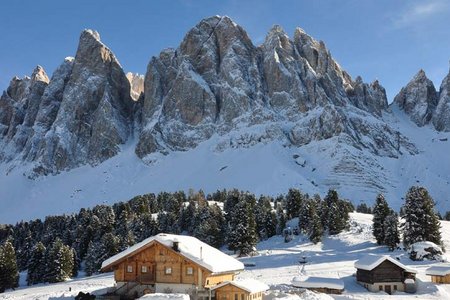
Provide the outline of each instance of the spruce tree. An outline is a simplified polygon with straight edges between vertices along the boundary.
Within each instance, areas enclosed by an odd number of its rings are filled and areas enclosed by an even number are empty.
[[[387,202],[382,194],[379,194],[375,200],[375,204],[373,208],[373,234],[376,240],[378,245],[385,244],[385,237],[384,235],[385,231],[384,226],[384,222],[386,218],[390,213],[390,209]]]
[[[322,224],[319,216],[317,210],[317,204],[315,201],[311,201],[309,205],[309,214],[310,218],[308,226],[309,237],[310,241],[316,244],[322,240],[323,232]]]
[[[45,282],[55,283],[64,281],[70,278],[72,275],[74,264],[74,259],[72,249],[68,246],[64,245],[61,240],[57,238],[52,245],[48,250],[46,254],[46,271],[44,275]]]
[[[291,188],[286,196],[286,210],[287,218],[290,219],[297,217],[298,217],[301,208],[303,204],[304,197],[302,193],[297,189]]]
[[[413,186],[408,191],[405,198],[405,203],[403,207],[404,214],[403,218],[405,221],[403,225],[403,242],[406,248],[412,244],[421,241],[430,241],[438,245],[442,245],[440,229],[440,222],[434,210],[434,202],[426,189],[422,187]]]
[[[13,245],[10,241],[6,241],[4,245],[0,247],[0,292],[4,292],[7,289],[14,288],[18,287],[19,275],[16,256],[15,250]]]
[[[255,246],[258,240],[256,230],[256,224],[254,216],[254,206],[255,200],[254,195],[244,194],[240,200],[234,211],[235,213],[231,222],[231,229],[230,234],[228,240],[228,245],[230,250],[236,251],[242,256],[250,254]]]
[[[44,273],[45,259],[46,248],[42,242],[38,242],[33,248],[31,253],[27,277],[27,284],[30,285],[38,283],[43,282]]]
[[[383,243],[387,246],[390,251],[394,251],[397,247],[397,246],[400,241],[399,231],[398,224],[398,216],[396,213],[392,212],[386,217],[383,227],[384,229],[384,239]]]

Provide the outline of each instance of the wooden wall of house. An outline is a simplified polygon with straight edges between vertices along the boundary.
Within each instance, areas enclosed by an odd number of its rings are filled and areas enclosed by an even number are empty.
[[[433,283],[443,283],[447,284],[450,283],[450,274],[446,274],[448,275],[442,276],[433,275],[432,274],[431,279]]]
[[[228,274],[210,275],[206,275],[205,282],[204,286],[207,288],[214,286],[222,282],[229,281],[233,281],[235,276],[234,273],[230,273]]]
[[[376,282],[403,282],[405,278],[404,271],[402,268],[387,260],[386,260],[372,270],[370,271],[358,269],[357,272],[357,281],[366,282],[372,284]]]
[[[234,279],[234,273],[214,275],[209,271],[197,264],[185,258],[174,250],[158,243],[153,243],[148,247],[137,253],[127,258],[116,266],[114,270],[114,277],[117,282],[132,282],[137,281],[143,283],[174,283],[193,284],[200,287],[210,287],[224,281],[230,281]],[[147,273],[142,273],[142,266],[147,266]],[[171,268],[171,274],[166,274],[167,268]],[[132,272],[128,272],[128,266],[131,266]],[[192,274],[187,270],[192,267]]]
[[[235,286],[231,284],[227,284],[227,285],[220,287],[215,290],[215,294],[216,300],[235,300],[236,298],[236,294],[238,300],[262,300],[262,292],[251,294],[250,293]]]

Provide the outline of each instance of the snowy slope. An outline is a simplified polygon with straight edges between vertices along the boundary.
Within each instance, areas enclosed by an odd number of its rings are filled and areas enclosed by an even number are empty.
[[[287,300],[314,299],[393,299],[450,299],[450,285],[435,285],[430,282],[430,277],[425,275],[425,271],[433,262],[412,262],[403,251],[388,252],[386,247],[378,246],[371,235],[372,215],[356,213],[350,213],[351,229],[336,236],[325,238],[323,242],[316,245],[311,244],[306,238],[299,236],[288,243],[284,243],[284,239],[280,235],[257,244],[258,256],[240,259],[244,263],[252,262],[256,266],[248,267],[238,275],[238,279],[256,279],[269,285],[272,289],[266,294],[264,299],[283,299]],[[418,270],[418,292],[413,295],[402,293],[397,293],[393,296],[389,296],[383,292],[371,293],[356,283],[353,274],[355,273],[354,262],[366,254],[385,254],[400,258],[402,263]],[[107,288],[113,286],[114,282],[112,272],[87,278],[80,278],[52,285],[42,284],[30,287],[23,286],[15,291],[9,291],[0,295],[0,299],[65,299],[73,297],[80,291],[99,294],[104,293]],[[309,292],[304,293],[290,286],[290,281],[301,273],[304,275],[318,277],[339,278],[345,282],[345,290],[343,294],[331,296]],[[450,222],[442,221],[442,234],[446,249],[450,249]],[[302,257],[306,258],[307,263],[302,267],[298,262]],[[450,255],[446,253],[446,259],[450,259]],[[298,295],[290,294],[295,291]]]
[[[372,204],[377,193],[384,192],[392,208],[399,209],[403,202],[402,198],[411,185],[423,185],[429,190],[441,212],[450,211],[450,161],[446,159],[450,150],[450,133],[437,132],[428,126],[419,128],[393,106],[393,113],[384,114],[384,118],[404,133],[416,146],[419,152],[415,155],[405,153],[398,158],[382,157],[355,148],[339,141],[339,137],[313,142],[301,147],[287,146],[277,140],[246,147],[217,149],[218,144],[233,137],[214,136],[194,149],[184,152],[171,152],[165,156],[159,153],[148,156],[149,164],[143,163],[134,153],[135,141],[124,146],[118,155],[95,167],[85,166],[53,176],[44,176],[31,180],[27,178],[30,166],[20,164],[11,170],[0,164],[0,199],[3,208],[0,212],[0,223],[9,223],[48,215],[75,212],[84,207],[130,199],[136,195],[152,192],[199,189],[209,192],[224,188],[236,188],[260,194],[276,195],[287,192],[289,188],[296,187],[311,194],[316,193],[324,195],[329,188],[336,188],[340,194],[357,204],[361,201]],[[260,127],[241,129],[256,135]]]

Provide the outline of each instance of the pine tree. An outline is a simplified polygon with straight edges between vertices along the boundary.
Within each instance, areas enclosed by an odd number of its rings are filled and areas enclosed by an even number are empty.
[[[279,202],[278,201],[276,210],[277,224],[277,234],[282,234],[282,233],[286,226],[287,218],[285,213],[281,202]]]
[[[61,282],[69,279],[72,275],[74,265],[74,261],[72,249],[68,246],[64,245],[61,240],[57,238],[52,245],[48,250],[46,254],[46,267],[44,277],[45,281],[50,283]]]
[[[304,197],[302,193],[297,189],[289,189],[288,193],[286,196],[286,210],[287,218],[290,219],[297,217],[298,217],[301,208],[303,204]]]
[[[403,225],[403,242],[406,248],[407,247],[416,242],[423,241],[430,241],[438,245],[442,245],[440,230],[440,222],[434,210],[434,203],[428,192],[425,188],[413,186],[408,191],[405,198],[405,205],[403,206],[404,214],[403,218],[405,221]]]
[[[256,200],[253,195],[245,194],[240,200],[235,210],[235,215],[233,216],[230,233],[228,241],[228,245],[230,250],[238,251],[241,256],[250,254],[255,246],[258,240],[256,230],[256,223],[254,217],[254,204]]]
[[[326,196],[322,202],[321,209],[321,219],[323,228],[328,230],[329,235],[335,235],[341,232],[346,228],[349,217],[348,215],[351,209],[351,207],[347,201],[340,200],[338,194],[335,190],[329,190]]]
[[[12,288],[16,288],[18,285],[19,275],[15,250],[12,243],[10,241],[6,241],[4,245],[0,247],[0,292],[3,292],[7,289]]]
[[[304,201],[304,203],[299,212],[299,218],[298,227],[300,232],[303,233],[307,233],[309,230],[311,221],[311,217],[312,217],[310,213],[312,202],[314,200],[309,200]]]
[[[316,244],[322,240],[323,232],[322,224],[319,216],[317,212],[317,204],[315,201],[311,201],[309,205],[309,214],[310,218],[308,226],[309,236],[310,241]]]
[[[384,243],[388,247],[390,251],[394,251],[397,247],[397,246],[400,241],[399,231],[398,224],[398,216],[396,213],[392,212],[385,218],[384,222],[384,226],[383,224],[384,232],[384,236],[383,245]]]
[[[373,234],[376,240],[378,245],[385,244],[385,239],[384,232],[385,234],[384,226],[384,222],[386,218],[390,213],[391,209],[389,207],[387,202],[382,194],[379,194],[376,199],[375,204],[373,210]]]
[[[45,265],[45,258],[46,248],[42,242],[38,242],[33,248],[31,253],[27,277],[27,284],[30,285],[38,283],[43,282],[44,273],[43,268]]]

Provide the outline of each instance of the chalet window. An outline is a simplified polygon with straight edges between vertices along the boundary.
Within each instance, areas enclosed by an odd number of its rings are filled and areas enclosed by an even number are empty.
[[[241,300],[245,300],[245,294],[241,294]]]
[[[165,267],[165,274],[167,275],[171,275],[172,273],[172,267]]]
[[[206,285],[209,285],[209,278],[206,282]]]
[[[240,300],[238,298],[238,294],[236,292],[235,294],[234,297],[235,295],[234,300]]]
[[[186,267],[186,275],[193,275],[193,267]]]
[[[133,271],[133,266],[131,265],[127,265],[127,273],[132,273]]]
[[[383,289],[382,285],[380,285],[379,288],[380,291],[384,290]]]
[[[397,285],[394,285],[394,289],[396,292],[397,289]]]
[[[141,266],[141,273],[147,273],[148,271],[148,267],[146,266]]]

